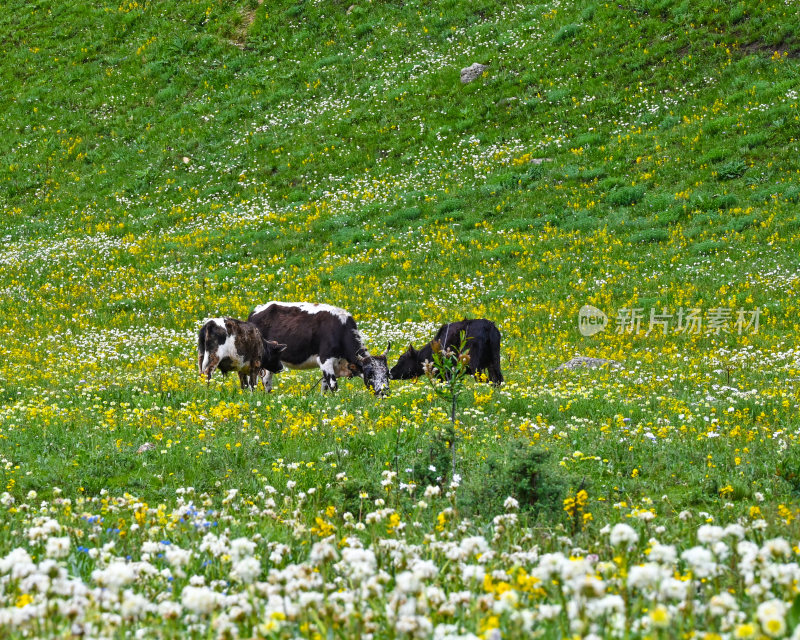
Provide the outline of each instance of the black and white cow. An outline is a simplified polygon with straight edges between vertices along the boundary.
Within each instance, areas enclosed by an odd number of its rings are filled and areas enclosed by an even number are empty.
[[[383,355],[371,356],[364,346],[353,317],[344,309],[324,304],[273,301],[256,307],[247,320],[256,325],[265,339],[279,342],[286,345],[280,356],[283,366],[294,369],[306,369],[319,367],[323,371],[322,390],[337,391],[337,378],[355,375],[362,377],[367,387],[372,389],[376,395],[383,396],[388,393],[389,383],[387,356],[390,345]],[[272,372],[268,371],[264,374],[265,389],[271,390]]]
[[[231,371],[237,371],[242,389],[254,390],[259,375],[263,371],[281,371],[280,355],[287,346],[265,340],[256,326],[250,323],[228,317],[212,319],[206,322],[198,333],[198,368],[200,375],[205,375],[208,382],[216,367],[225,375]]]
[[[423,374],[425,361],[432,362],[433,342],[438,342],[443,349],[452,348],[456,351],[460,348],[461,333],[465,332],[466,344],[465,351],[471,355],[468,370],[472,375],[488,370],[488,378],[496,386],[503,383],[503,377],[500,368],[500,352],[501,334],[493,322],[485,319],[466,319],[461,321],[442,325],[432,342],[417,350],[411,345],[400,357],[390,372],[391,379],[407,379],[419,377]]]

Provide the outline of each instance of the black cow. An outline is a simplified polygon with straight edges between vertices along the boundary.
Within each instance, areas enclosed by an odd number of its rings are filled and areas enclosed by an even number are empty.
[[[389,372],[392,379],[407,379],[419,377],[423,374],[425,361],[433,362],[433,343],[438,342],[444,351],[448,348],[458,351],[460,346],[461,332],[465,333],[466,343],[465,350],[470,356],[468,371],[473,375],[487,370],[489,379],[496,387],[504,382],[500,367],[500,354],[501,334],[493,322],[485,319],[464,319],[463,321],[446,324],[440,328],[432,342],[417,350],[411,344],[406,352],[401,355],[397,363]]]
[[[208,382],[216,367],[225,375],[231,371],[237,371],[242,389],[248,388],[252,391],[256,385],[258,376],[263,371],[278,371],[282,369],[280,355],[287,346],[265,340],[255,325],[232,318],[226,317],[208,320],[198,332],[198,368],[200,375],[205,374]]]
[[[389,382],[387,356],[391,343],[384,354],[372,357],[364,346],[353,317],[343,309],[325,304],[305,303],[292,303],[273,301],[255,308],[248,318],[261,332],[265,339],[279,342],[287,345],[280,357],[283,366],[294,369],[320,368],[323,373],[322,390],[337,391],[337,377],[348,377],[355,375],[362,377],[367,387],[372,389],[377,397],[388,394]],[[264,372],[264,389],[271,390],[272,372]]]

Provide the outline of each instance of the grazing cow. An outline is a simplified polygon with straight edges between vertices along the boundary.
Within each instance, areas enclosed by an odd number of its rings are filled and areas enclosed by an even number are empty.
[[[209,382],[215,368],[219,368],[225,376],[229,371],[237,371],[242,389],[254,390],[259,374],[263,371],[281,371],[280,355],[286,346],[265,340],[255,325],[232,318],[226,317],[208,320],[198,332],[198,368],[200,375],[205,374]]]
[[[397,363],[389,372],[392,379],[409,379],[421,376],[424,371],[424,363],[432,360],[433,342],[438,342],[444,350],[450,347],[457,351],[460,345],[461,333],[465,332],[466,350],[470,357],[468,372],[473,375],[488,370],[488,377],[496,387],[504,382],[500,367],[500,351],[501,335],[494,323],[485,319],[466,319],[459,322],[446,324],[441,327],[432,342],[417,350],[411,344],[406,352],[401,355]]]
[[[306,369],[319,367],[323,371],[322,391],[337,389],[337,377],[361,376],[367,387],[372,389],[377,397],[388,394],[389,381],[387,356],[391,343],[383,355],[371,356],[365,348],[353,317],[345,310],[330,305],[309,303],[292,303],[274,301],[256,307],[247,320],[256,325],[266,340],[274,340],[287,345],[280,357],[283,366],[294,369]],[[265,389],[271,390],[272,372],[268,371],[264,374]]]

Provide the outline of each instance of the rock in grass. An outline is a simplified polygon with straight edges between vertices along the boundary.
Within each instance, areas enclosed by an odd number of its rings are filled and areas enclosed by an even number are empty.
[[[488,65],[483,65],[479,63],[475,63],[470,66],[463,68],[460,75],[462,84],[466,84],[471,82],[482,76],[483,73],[489,69]]]
[[[151,442],[147,442],[143,444],[137,449],[137,454],[141,454],[147,451],[151,450],[155,448],[155,444]]]
[[[613,367],[622,367],[622,364],[614,360],[598,358],[577,356],[555,368],[553,371],[568,370],[574,370],[582,367],[593,368],[597,368],[606,365]]]

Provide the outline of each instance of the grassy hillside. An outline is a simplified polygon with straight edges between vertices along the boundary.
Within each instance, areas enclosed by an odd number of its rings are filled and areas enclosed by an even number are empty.
[[[535,621],[550,635],[622,634],[615,621],[570,628],[566,609],[550,618],[537,607],[571,595],[525,581],[537,561],[520,550],[599,556],[619,569],[588,567],[586,576],[604,573],[609,595],[626,592],[627,567],[645,561],[651,535],[685,549],[701,524],[739,522],[748,541],[797,536],[800,459],[797,455],[800,285],[800,60],[800,6],[796,2],[640,0],[626,3],[366,2],[213,2],[35,3],[10,1],[0,14],[0,192],[4,247],[0,262],[0,474],[3,484],[0,560],[20,544],[39,562],[49,555],[89,587],[101,586],[116,557],[166,564],[141,546],[161,539],[194,551],[187,566],[171,560],[176,598],[193,573],[209,581],[251,582],[231,573],[239,552],[212,554],[200,543],[212,520],[230,540],[256,532],[260,578],[308,558],[308,549],[329,539],[345,550],[348,536],[372,549],[427,544],[446,591],[468,590],[491,600],[454,615],[417,611],[442,637],[529,634]],[[344,381],[338,394],[321,396],[314,372],[282,372],[272,395],[241,393],[232,379],[197,380],[195,334],[205,317],[241,317],[270,299],[322,301],[349,309],[373,353],[392,341],[392,362],[410,342],[427,342],[442,323],[467,316],[492,318],[503,333],[503,388],[467,381],[454,436],[460,487],[453,488],[446,407],[426,381],[392,383],[392,397],[377,402],[358,380]],[[668,572],[689,575],[695,594],[682,604],[639,592],[625,600],[623,630],[630,638],[659,633],[658,606],[682,630],[730,634],[746,623],[772,636],[756,609],[768,596],[792,604],[792,588],[748,594],[734,563],[705,574],[689,560],[673,560]],[[281,616],[254,596],[259,619],[234,620],[246,637],[427,633],[425,624],[409,632],[385,611],[341,627],[340,610]],[[470,582],[437,544],[485,535],[493,550],[482,564],[509,577]],[[48,595],[15,582],[3,603],[21,635],[36,605],[48,612]],[[90,600],[87,633],[122,635],[152,622],[155,611],[95,619]],[[186,610],[154,635],[206,634],[207,611],[183,600]],[[31,532],[48,513],[72,543],[62,557]],[[608,329],[588,337],[578,330],[579,309],[589,304],[608,314]],[[723,620],[707,606],[711,595],[732,588],[744,614]],[[623,367],[553,371],[576,355],[611,358]],[[607,528],[633,522],[639,535],[622,555]],[[331,590],[358,580],[324,563],[316,566]],[[511,583],[534,619],[497,604]],[[475,61],[489,66],[482,78],[464,86],[458,72]],[[378,566],[392,575],[411,567],[378,552]],[[140,593],[170,601],[156,578]],[[508,515],[510,494],[520,503],[519,523]],[[43,634],[70,628],[57,615]],[[782,613],[785,632],[797,621]]]

